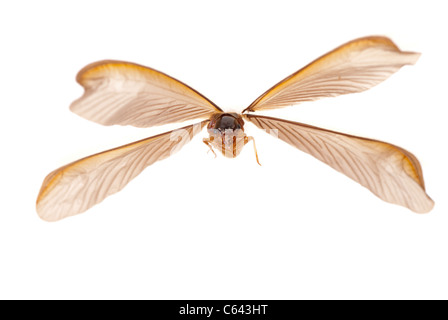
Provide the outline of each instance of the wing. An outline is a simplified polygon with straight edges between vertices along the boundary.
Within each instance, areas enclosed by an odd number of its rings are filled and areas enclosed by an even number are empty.
[[[171,155],[182,147],[209,122],[205,121],[200,123],[165,133],[93,155],[74,162],[55,170],[46,177],[43,183],[36,202],[37,212],[42,219],[49,221],[55,221],[81,213],[100,202],[108,196],[119,191],[129,182],[148,166]]]
[[[147,127],[201,118],[208,119],[211,114],[222,111],[219,107],[199,93],[176,79],[150,68],[131,63],[119,61],[100,61],[87,66],[78,73],[77,80],[85,89],[84,95],[72,103],[70,109],[75,113],[89,120],[105,125],[130,125],[138,127]]]
[[[249,115],[244,116],[259,128],[270,131],[280,139],[309,154],[349,177],[364,186],[380,198],[385,201],[406,207],[418,213],[429,212],[433,207],[434,203],[430,197],[426,194],[422,172],[419,162],[413,154],[399,147],[384,142],[348,135],[303,124],[269,117]]]
[[[300,70],[286,78],[267,91],[257,99],[247,108],[242,112],[273,109],[323,98],[364,91],[378,84],[400,69],[403,65],[414,64],[421,54],[412,52],[402,52],[390,39],[383,37],[366,37],[351,41],[341,46],[319,58]]]

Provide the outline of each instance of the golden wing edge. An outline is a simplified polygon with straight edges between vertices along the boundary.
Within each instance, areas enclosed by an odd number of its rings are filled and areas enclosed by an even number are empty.
[[[374,46],[382,47],[387,50],[396,52],[406,57],[406,61],[403,60],[403,65],[414,65],[422,54],[419,52],[401,51],[393,41],[387,37],[383,36],[368,36],[352,40],[328,52],[309,63],[305,66],[277,83],[261,95],[242,111],[242,113],[273,109],[282,108],[287,106],[280,106],[261,108],[258,110],[257,107],[262,104],[264,100],[288,86],[290,82],[301,76],[305,77],[312,73],[321,66],[324,65],[327,59],[335,59],[342,54],[351,50],[362,50]],[[293,103],[290,105],[297,104],[299,103]],[[358,92],[369,90],[367,89]]]
[[[190,138],[198,133],[202,130],[204,126],[208,124],[208,120],[196,124],[180,128],[143,139],[124,145],[97,153],[80,159],[63,166],[53,171],[46,176],[39,191],[36,201],[36,211],[41,219],[48,222],[53,222],[61,220],[67,217],[82,213],[88,210],[91,207],[89,207],[82,211],[62,217],[55,217],[52,215],[42,211],[40,204],[49,196],[50,196],[52,191],[66,174],[70,174],[70,171],[76,171],[77,168],[81,168],[84,163],[95,160],[102,162],[106,161],[112,157],[114,153],[121,153],[124,155],[127,150],[131,150],[149,143],[150,142],[171,134],[177,131],[187,130],[191,129]],[[101,202],[110,195],[108,195],[103,199],[93,205],[95,205]],[[200,128],[195,129],[195,126],[200,126]],[[154,161],[163,160],[165,158]],[[114,192],[115,193],[121,190],[121,189]]]
[[[215,109],[214,112],[224,112],[215,103],[193,88],[181,81],[164,73],[153,68],[136,63],[118,60],[105,59],[88,64],[79,71],[76,77],[76,81],[82,86],[86,88],[88,80],[103,76],[107,76],[108,69],[115,67],[118,68],[129,68],[142,72],[140,71],[146,72],[154,77],[158,78],[167,83],[182,87],[193,93],[202,99],[211,107]]]
[[[278,121],[316,130],[332,134],[341,135],[345,137],[357,139],[375,143],[383,147],[390,148],[402,156],[401,163],[403,167],[402,169],[413,181],[419,185],[425,196],[425,204],[423,208],[412,208],[404,204],[387,200],[373,190],[363,185],[358,181],[351,179],[370,191],[383,201],[397,205],[403,206],[416,213],[421,214],[429,213],[433,208],[435,204],[431,197],[426,192],[421,165],[415,155],[408,151],[402,148],[386,142],[347,134],[317,127],[302,123],[265,116],[246,114],[243,117],[264,131],[269,130],[276,129],[278,128],[271,128],[263,125],[258,119],[265,119],[274,121]],[[295,146],[283,139],[281,140],[293,146]],[[343,171],[341,173],[347,176]],[[317,159],[319,160],[325,163],[323,160]]]

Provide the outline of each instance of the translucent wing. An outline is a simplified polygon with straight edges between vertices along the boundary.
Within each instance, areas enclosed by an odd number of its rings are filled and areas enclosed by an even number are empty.
[[[403,65],[414,64],[421,54],[412,52],[402,52],[390,39],[383,37],[365,37],[347,43],[324,55],[300,70],[281,81],[262,95],[243,111],[255,111],[279,108],[325,97],[330,97],[367,90],[381,82],[400,69]]]
[[[358,137],[331,131],[299,123],[263,116],[245,115],[245,117],[259,128],[268,130],[276,130],[270,133],[278,134],[278,138],[307,153],[320,160],[364,186],[380,198],[388,202],[401,205],[419,213],[429,212],[433,207],[434,203],[425,192],[425,189],[421,167],[416,157],[406,150],[384,142]]]
[[[70,109],[75,113],[89,120],[105,125],[130,125],[138,127],[147,127],[201,118],[208,119],[212,113],[223,111],[212,102],[196,91],[176,79],[150,68],[131,63],[119,61],[100,61],[87,66],[78,73],[77,80],[85,89],[84,95],[72,103]]]
[[[56,221],[66,217],[81,213],[104,199],[108,196],[119,191],[129,182],[148,166],[171,155],[185,145],[193,136],[199,132],[208,121],[200,123],[162,134],[90,156],[74,162],[55,170],[46,177],[42,185],[36,204],[37,212],[42,219],[49,221]]]

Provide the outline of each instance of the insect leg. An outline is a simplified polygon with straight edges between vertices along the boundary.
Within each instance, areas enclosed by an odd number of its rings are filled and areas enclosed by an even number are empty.
[[[213,153],[216,159],[217,156],[212,147],[210,143],[212,140],[213,142],[213,139],[205,138],[203,138],[203,142],[208,146]]]
[[[250,141],[253,141],[254,150],[256,158],[257,163],[261,166],[261,164],[260,164],[257,152],[255,141],[253,137],[251,136],[245,136],[244,139],[244,144],[246,144]]]

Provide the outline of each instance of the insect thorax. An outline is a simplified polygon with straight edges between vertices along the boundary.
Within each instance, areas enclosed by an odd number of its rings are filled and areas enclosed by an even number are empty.
[[[210,142],[214,148],[221,151],[225,157],[235,158],[241,151],[247,141],[246,135],[244,132],[244,122],[240,114],[234,113],[217,113],[213,114],[207,127],[207,130],[210,136]]]

